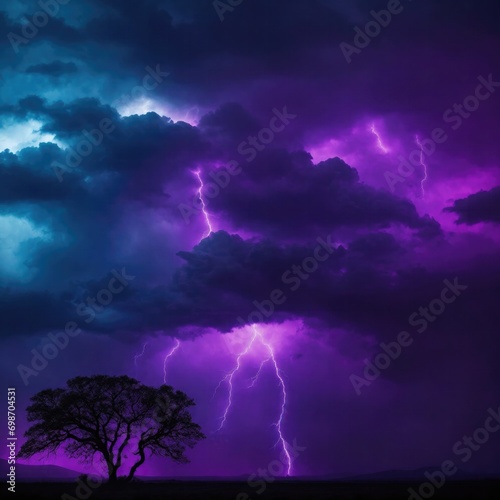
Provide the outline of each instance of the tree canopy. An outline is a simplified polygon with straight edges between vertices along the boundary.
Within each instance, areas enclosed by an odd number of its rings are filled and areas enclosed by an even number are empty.
[[[139,467],[152,455],[167,457],[177,462],[184,463],[188,462],[185,452],[187,447],[191,448],[200,440],[205,438],[199,425],[193,422],[189,409],[196,404],[183,392],[174,390],[171,386],[163,385],[157,388],[147,386],[128,376],[113,376],[97,375],[89,377],[78,377],[68,380],[66,388],[43,390],[32,397],[27,412],[28,421],[33,423],[25,434],[27,440],[20,449],[19,457],[29,457],[42,452],[50,453],[62,448],[68,456],[90,461],[98,457],[106,464],[109,481],[113,482],[124,469],[129,472],[122,474],[127,482],[131,480]]]

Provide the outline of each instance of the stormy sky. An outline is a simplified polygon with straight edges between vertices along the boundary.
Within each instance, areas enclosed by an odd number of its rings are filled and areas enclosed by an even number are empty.
[[[293,462],[293,475],[337,475],[434,466],[454,456],[454,444],[483,424],[489,408],[499,409],[500,177],[498,127],[500,88],[498,5],[494,1],[243,0],[240,4],[207,0],[93,0],[41,1],[21,0],[2,4],[0,15],[0,298],[2,379],[17,390],[20,409],[40,389],[63,386],[69,377],[96,374],[127,374],[151,385],[170,384],[195,398],[194,418],[208,437],[189,453],[188,466],[153,459],[140,472],[153,475],[243,475],[266,466],[281,453],[276,424],[283,409],[280,425],[285,441],[304,448]],[[500,436],[493,436],[466,464],[455,458],[462,470],[492,474],[500,458]],[[366,382],[365,368],[404,330],[414,341],[373,380]],[[32,359],[69,328],[69,343],[47,362]],[[232,404],[228,411],[228,378],[242,352],[241,367],[233,376]],[[44,461],[80,467],[60,454]],[[26,429],[25,415],[19,410],[19,431]]]

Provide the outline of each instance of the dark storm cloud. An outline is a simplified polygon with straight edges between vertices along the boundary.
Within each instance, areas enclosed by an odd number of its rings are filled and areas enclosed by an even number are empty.
[[[276,236],[311,235],[341,227],[387,227],[392,224],[399,224],[421,232],[423,237],[431,237],[440,235],[439,223],[427,217],[419,217],[413,203],[362,183],[359,178],[357,171],[337,157],[314,165],[309,155],[304,152],[291,154],[283,150],[265,150],[238,176],[236,181],[210,203],[210,209],[221,212],[239,228],[247,228]]]
[[[204,142],[198,130],[187,123],[181,122],[174,122],[155,113],[149,113],[141,116],[135,115],[124,118],[117,125],[116,133],[112,134],[110,141],[104,144],[104,149],[109,159],[109,163],[117,169],[131,172],[142,183],[150,182],[154,183],[179,174],[195,161],[205,158],[210,149],[209,143]]]
[[[121,117],[113,107],[103,104],[94,98],[79,99],[68,103],[58,101],[51,104],[36,96],[28,96],[14,105],[7,105],[0,108],[2,114],[20,119],[35,118],[44,122],[39,131],[48,133],[65,142],[78,152],[82,142],[89,140],[88,134],[97,134],[101,123],[106,119],[108,133],[104,133],[100,143],[92,147],[91,154],[82,156],[80,161],[74,160],[75,156],[69,149],[53,155],[52,161],[57,161],[66,171],[61,175],[64,179],[75,175],[82,176],[90,174],[97,176],[107,172],[118,173],[124,183],[132,183],[131,197],[154,198],[154,190],[163,193],[162,186],[165,180],[183,173],[194,161],[215,157],[210,145],[202,136],[199,130],[184,122],[173,122],[169,118],[160,116],[154,113]],[[48,157],[41,176],[52,170],[52,164]],[[58,148],[54,147],[51,151],[55,153]],[[144,192],[141,196],[141,185]],[[53,178],[57,180],[53,171]]]
[[[299,283],[293,266],[300,266],[304,260],[314,255],[314,245],[295,245],[286,247],[266,241],[245,241],[238,236],[219,231],[203,241],[190,252],[177,253],[186,263],[175,271],[170,285],[151,288],[138,288],[134,286],[109,307],[114,311],[113,320],[92,312],[92,306],[80,311],[79,316],[94,319],[89,327],[92,331],[113,332],[119,336],[121,332],[168,332],[184,326],[196,326],[216,329],[226,332],[240,325],[239,315],[245,319],[256,307],[254,302],[268,301],[272,290],[280,289],[287,299],[267,321],[279,321],[290,317],[319,318],[330,326],[342,326],[384,335],[390,323],[396,325],[402,311],[406,311],[409,304],[418,304],[438,290],[442,275],[431,275],[422,271],[403,272],[395,279],[392,272],[396,262],[402,265],[401,256],[405,253],[392,236],[383,233],[367,235],[353,242],[348,251],[341,247],[332,250],[332,254],[319,270]],[[95,295],[102,282],[79,283],[79,303]],[[322,244],[327,246],[329,239],[325,237]]]
[[[170,332],[182,326],[196,326],[216,329],[226,332],[240,325],[239,316],[246,318],[255,308],[254,301],[266,301],[273,290],[280,289],[287,300],[268,321],[275,321],[293,317],[319,318],[333,325],[348,324],[366,325],[374,321],[376,308],[367,305],[362,314],[350,315],[351,307],[346,307],[346,301],[356,301],[357,307],[361,306],[371,290],[377,289],[380,303],[388,298],[384,294],[397,295],[401,290],[390,292],[388,269],[392,268],[393,260],[404,253],[392,236],[383,233],[364,236],[352,244],[352,250],[330,246],[328,235],[312,244],[283,246],[269,241],[250,241],[220,230],[203,241],[190,252],[182,251],[177,254],[185,262],[174,272],[169,285],[146,288],[133,284],[101,313],[90,305],[78,310],[76,306],[86,303],[88,297],[95,297],[100,289],[104,288],[108,276],[95,280],[81,281],[59,294],[33,293],[5,294],[3,315],[11,333],[27,334],[61,327],[71,314],[73,320],[79,316],[82,327],[92,331],[112,333],[119,336],[123,332],[137,333]],[[301,266],[303,260],[314,256],[316,247],[322,247],[321,255],[327,257],[319,270],[306,279],[297,281],[294,266]],[[39,327],[33,322],[29,323],[32,329],[30,333],[25,319],[15,320],[19,315],[19,307],[11,307],[15,303],[21,304],[30,317],[39,316]],[[49,303],[46,314],[37,300],[42,304]]]
[[[23,119],[32,116],[38,116],[43,114],[45,102],[40,96],[30,95],[21,99],[16,103],[0,105],[0,114],[7,116],[12,116],[16,118]]]
[[[101,104],[98,99],[92,98],[85,98],[76,100],[70,103],[66,103],[59,101],[49,105],[45,102],[43,107],[31,110],[33,113],[37,111],[49,121],[42,128],[43,132],[53,133],[58,138],[64,139],[81,134],[83,129],[90,130],[99,126],[101,120],[107,118],[113,121],[119,121],[119,114],[115,109],[108,105]]]
[[[7,151],[0,153],[0,204],[4,204],[23,202],[30,203],[45,202],[69,199],[77,194],[78,188],[74,178],[70,178],[64,187],[58,183],[54,183],[54,176],[49,167],[52,162],[63,159],[63,151],[56,145],[52,143],[43,143],[37,148],[26,148],[16,155]]]
[[[5,105],[0,108],[2,114],[19,118],[37,118],[45,122],[41,128],[41,132],[53,133],[57,138],[68,139],[81,134],[83,129],[92,129],[98,127],[99,123],[104,117],[117,122],[120,117],[117,111],[109,105],[102,104],[97,98],[88,98],[78,99],[68,103],[58,101],[49,104],[47,100],[36,95],[30,95],[21,99],[15,104]]]
[[[456,223],[461,224],[473,225],[478,223],[485,222],[500,223],[500,185],[488,191],[481,191],[471,195],[463,199],[455,200],[452,207],[447,207],[444,211],[456,213],[459,217]]]
[[[207,139],[218,147],[222,155],[227,155],[228,151],[233,154],[240,142],[246,137],[254,133],[261,128],[259,121],[247,111],[244,107],[237,103],[226,103],[214,111],[208,113],[202,117],[198,125],[199,128]]]
[[[317,270],[302,279],[294,266],[302,266],[304,260],[314,255],[314,244],[285,246],[266,241],[250,241],[219,231],[203,241],[190,252],[177,253],[186,262],[175,271],[170,285],[146,289],[134,289],[134,293],[116,305],[116,322],[101,324],[98,315],[91,328],[97,331],[134,332],[171,332],[180,327],[193,326],[212,328],[225,332],[244,323],[250,324],[258,320],[258,316],[250,314],[261,310],[257,304],[268,310],[271,293],[278,288],[286,299],[274,308],[275,313],[261,315],[261,322],[277,322],[292,318],[302,318],[308,321],[320,321],[328,328],[343,328],[353,332],[373,335],[380,340],[392,340],[400,331],[410,328],[408,321],[409,316],[440,296],[444,279],[457,280],[475,291],[465,302],[470,314],[469,319],[462,318],[463,332],[482,322],[486,336],[492,329],[493,321],[486,313],[499,298],[492,288],[498,266],[489,257],[473,271],[460,266],[443,266],[438,270],[429,270],[417,265],[411,265],[406,258],[410,250],[397,243],[393,236],[383,233],[368,234],[353,241],[347,249],[340,246],[332,250],[330,257],[319,265]],[[453,335],[453,330],[445,326],[446,335]],[[434,329],[441,331],[439,324]],[[325,235],[324,244],[329,241]]]
[[[285,246],[266,241],[248,241],[221,231],[204,240],[190,252],[178,252],[179,256],[185,263],[174,273],[170,284],[156,287],[132,284],[125,294],[121,295],[100,313],[90,306],[78,310],[77,306],[95,296],[107,278],[79,282],[58,295],[42,293],[6,294],[3,299],[3,317],[8,327],[7,334],[32,334],[49,329],[59,329],[69,320],[76,320],[82,328],[119,337],[124,333],[171,333],[180,327],[193,326],[216,329],[225,332],[241,325],[238,315],[245,320],[256,308],[256,303],[268,302],[272,290],[280,289],[286,298],[285,303],[276,308],[276,312],[263,321],[279,321],[292,317],[320,320],[330,327],[342,327],[378,335],[382,338],[400,326],[401,311],[406,311],[409,304],[421,304],[439,288],[441,276],[434,276],[421,272],[402,272],[395,282],[392,270],[396,265],[403,265],[401,258],[405,252],[392,236],[384,233],[366,235],[353,242],[348,250],[338,247],[318,271],[300,282],[299,288],[295,289],[297,276],[292,270],[314,254],[314,244]],[[323,241],[326,246],[329,240],[326,234]],[[20,317],[19,307],[26,313]],[[26,316],[35,319],[27,322]]]
[[[66,43],[82,42],[82,34],[74,27],[67,24],[63,17],[57,17],[48,16],[40,7],[38,2],[33,5],[31,9],[28,8],[18,19],[11,19],[5,12],[1,12],[1,25],[7,36],[2,37],[2,44],[13,48],[15,53],[19,53],[33,43],[42,42],[47,40],[63,44]],[[39,23],[33,23],[33,16],[38,13],[41,13]],[[58,15],[64,14],[63,10],[59,9]],[[44,17],[47,18],[47,22],[40,22]],[[36,24],[42,24],[37,27]]]
[[[93,99],[78,100],[65,104],[58,102],[52,104],[32,95],[15,105],[2,107],[4,116],[16,119],[21,123],[26,119],[37,119],[43,123],[42,132],[51,133],[62,140],[66,146],[60,147],[52,143],[42,143],[37,147],[24,148],[16,153],[5,151],[0,154],[0,216],[14,215],[15,219],[9,219],[5,237],[16,239],[17,226],[28,221],[47,235],[44,241],[36,244],[31,240],[19,248],[11,247],[18,259],[36,271],[30,287],[73,291],[75,280],[88,280],[101,275],[119,264],[130,264],[144,280],[149,277],[151,284],[167,280],[176,260],[172,257],[180,246],[171,242],[176,238],[159,229],[169,215],[160,211],[168,202],[168,194],[163,187],[168,180],[181,180],[194,161],[210,154],[210,145],[204,141],[196,128],[181,122],[175,123],[154,113],[138,116],[120,117],[114,109]],[[103,118],[113,121],[115,129],[77,165],[64,172],[60,183],[53,170],[54,162],[65,165],[67,159],[87,137],[82,130],[93,131]],[[153,206],[159,212],[151,212]]]
[[[45,63],[33,65],[26,68],[26,73],[39,74],[50,76],[59,77],[63,75],[77,72],[78,70],[77,66],[73,63],[68,63],[61,61],[54,61],[50,63]]]

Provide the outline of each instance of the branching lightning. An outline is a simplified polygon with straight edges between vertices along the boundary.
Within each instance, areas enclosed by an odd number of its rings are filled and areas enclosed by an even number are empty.
[[[210,216],[207,210],[203,197],[203,192],[204,184],[202,179],[200,169],[193,172],[198,179],[200,184],[199,188],[197,192],[199,197],[203,213],[207,227],[207,232],[203,234],[200,241],[209,236],[213,231],[212,224],[211,226]]]
[[[234,375],[238,372],[241,366],[241,359],[249,352],[258,336],[258,332],[254,330],[254,333],[247,346],[236,358],[236,364],[234,368],[229,372],[225,376],[219,383],[215,390],[214,395],[215,393],[223,382],[227,382],[228,386],[228,397],[227,402],[221,421],[219,428],[218,427],[217,432],[221,430],[224,426],[226,422],[228,414],[230,410],[232,405],[233,387],[233,379]]]
[[[277,377],[282,391],[282,398],[281,409],[279,417],[275,424],[279,437],[276,444],[281,443],[282,448],[287,461],[287,476],[292,475],[292,460],[288,449],[288,445],[283,435],[282,426],[286,405],[287,398],[286,387],[280,370],[276,360],[274,351],[272,347],[264,338],[261,332],[258,332],[259,337],[262,343],[265,345],[269,352],[275,371]],[[252,329],[257,332],[257,326],[253,324]]]
[[[424,161],[424,153],[423,146],[420,140],[418,135],[416,135],[416,144],[419,146],[420,150],[420,164],[422,165],[424,173],[424,176],[421,181],[421,187],[422,197],[426,196],[425,195],[424,183],[428,178],[428,167],[426,163]]]
[[[144,355],[147,345],[148,347],[148,342],[145,342],[143,346],[142,351],[134,356],[134,365],[137,366],[137,362],[138,358],[142,357]]]
[[[257,372],[255,376],[251,378],[251,383],[249,386],[249,388],[254,387],[259,378],[261,373],[264,366],[271,358],[267,358],[262,361]]]
[[[167,354],[164,359],[163,369],[164,375],[164,382],[166,385],[167,381],[167,366],[169,358],[171,358],[180,346],[180,341],[177,339],[175,339],[175,344],[172,348]]]
[[[378,148],[385,154],[389,153],[390,150],[383,144],[381,137],[376,128],[374,123],[372,123],[371,126],[370,131],[376,136]]]
[[[286,460],[287,476],[292,475],[292,459],[289,451],[289,447],[283,435],[283,421],[285,414],[287,399],[286,385],[276,359],[274,350],[271,344],[266,340],[256,324],[253,324],[251,328],[253,333],[245,349],[237,356],[234,368],[229,372],[225,376],[219,383],[215,391],[216,393],[223,382],[227,382],[228,388],[228,397],[226,406],[217,432],[223,429],[226,422],[233,403],[233,380],[236,373],[240,370],[242,358],[248,354],[258,339],[265,348],[269,352],[269,356],[261,362],[258,372],[252,379],[251,387],[255,384],[266,362],[271,361],[281,389],[281,401],[280,412],[277,421],[273,424],[276,428],[278,435],[278,439],[276,445],[281,444],[282,449]]]

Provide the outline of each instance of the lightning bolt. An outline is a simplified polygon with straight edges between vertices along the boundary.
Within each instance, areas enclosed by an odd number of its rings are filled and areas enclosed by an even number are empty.
[[[371,125],[370,131],[376,136],[378,148],[385,154],[386,154],[390,151],[389,150],[383,143],[381,139],[380,135],[376,129],[375,125],[373,122]]]
[[[164,360],[163,368],[164,376],[164,382],[166,385],[167,381],[167,365],[169,358],[171,358],[180,346],[180,341],[177,339],[175,339],[175,344],[165,357]]]
[[[259,333],[255,324],[251,326],[254,332],[258,332],[259,337],[264,346],[268,349],[275,371],[278,380],[282,391],[282,396],[281,409],[279,417],[275,424],[278,434],[278,440],[276,444],[281,443],[282,448],[287,461],[287,476],[292,475],[292,461],[286,440],[284,438],[282,429],[282,425],[285,412],[287,398],[286,387],[280,370],[276,360],[274,351],[272,347],[264,338],[260,331]]]
[[[200,169],[192,172],[198,179],[200,185],[198,189],[197,193],[201,202],[202,210],[207,226],[207,233],[202,235],[202,237],[200,241],[209,236],[213,231],[208,211],[207,211],[202,192],[204,187],[204,184],[202,179]],[[173,356],[180,346],[180,341],[177,339],[175,339],[175,344],[165,357],[163,365],[164,381],[165,385],[167,382],[167,366],[169,358]]]
[[[419,146],[420,150],[420,164],[422,165],[424,173],[424,176],[421,181],[421,187],[422,197],[426,196],[425,195],[424,183],[428,178],[428,167],[426,163],[424,161],[424,152],[422,143],[421,143],[418,135],[416,135],[416,144]]]
[[[137,362],[138,358],[142,357],[144,355],[147,345],[148,347],[148,342],[144,343],[142,351],[134,356],[134,365],[137,366]]]
[[[228,397],[226,406],[222,417],[220,425],[216,432],[219,432],[224,426],[226,422],[228,414],[230,410],[232,405],[233,387],[233,379],[234,375],[238,372],[241,366],[241,360],[244,356],[248,354],[258,336],[258,332],[254,331],[253,335],[248,344],[246,348],[237,356],[236,360],[236,364],[234,368],[221,380],[215,390],[214,395],[217,391],[223,382],[227,382],[228,386]]]
[[[257,375],[253,379],[252,387],[258,378],[266,362],[271,361],[281,389],[281,399],[280,412],[278,418],[274,424],[278,434],[278,438],[276,445],[281,444],[284,455],[286,458],[287,476],[293,475],[292,460],[289,449],[289,446],[284,437],[283,428],[283,422],[286,408],[287,398],[286,386],[272,346],[264,337],[262,333],[255,323],[251,327],[253,333],[245,349],[237,355],[235,367],[229,372],[225,376],[219,383],[214,393],[215,394],[223,382],[227,382],[228,388],[228,397],[226,406],[217,432],[221,430],[225,424],[233,402],[233,380],[236,373],[240,370],[242,358],[248,354],[258,339],[269,353],[269,357],[261,362]]]
[[[201,203],[203,213],[207,227],[208,228],[206,234],[203,235],[200,241],[209,236],[213,231],[212,224],[211,226],[210,216],[206,208],[202,193],[204,186],[200,170],[197,170],[192,173],[199,179],[200,186],[197,192]]]
[[[249,388],[254,387],[255,384],[258,380],[260,376],[262,370],[264,366],[271,358],[267,358],[261,362],[260,366],[255,376],[251,378],[251,383],[249,386]]]

